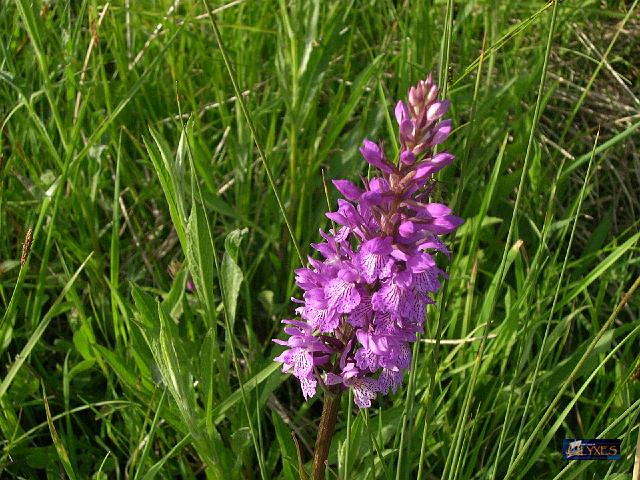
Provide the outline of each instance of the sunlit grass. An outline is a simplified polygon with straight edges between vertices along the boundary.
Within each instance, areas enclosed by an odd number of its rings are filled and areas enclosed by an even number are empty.
[[[323,178],[357,178],[368,173],[356,150],[364,138],[393,139],[392,107],[410,85],[434,71],[451,100],[455,131],[446,145],[457,160],[440,178],[435,195],[449,198],[466,223],[448,242],[453,252],[450,276],[415,351],[412,373],[399,393],[381,399],[364,415],[344,395],[327,478],[429,479],[618,478],[632,470],[640,412],[638,272],[637,170],[638,109],[637,3],[551,2],[407,2],[235,1],[211,6],[220,41],[202,2],[14,2],[0,7],[0,355],[0,477],[298,479],[299,455],[308,470],[321,406],[317,398],[305,403],[298,388],[272,360],[282,349],[270,341],[293,311],[293,273],[327,224]],[[621,462],[563,462],[560,440],[575,437],[622,438]],[[21,264],[22,244],[29,227],[35,234],[30,256]],[[589,36],[597,24],[607,34]]]

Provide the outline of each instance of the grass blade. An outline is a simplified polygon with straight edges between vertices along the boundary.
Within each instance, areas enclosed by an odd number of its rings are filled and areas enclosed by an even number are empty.
[[[0,385],[0,399],[4,396],[16,375],[24,363],[39,340],[54,316],[59,313],[58,308],[62,302],[93,254],[93,252],[91,252],[73,275],[66,283],[61,292],[51,306],[37,327],[34,331],[16,359],[9,369],[5,377]]]
[[[228,73],[233,86],[237,101],[248,124],[261,161],[268,178],[271,190],[275,197],[282,217],[285,224],[301,265],[305,264],[296,238],[288,218],[282,201],[276,187],[274,178],[264,152],[258,139],[257,130],[254,124],[253,119],[247,108],[237,82],[235,74],[223,42],[216,22],[213,16],[212,11],[207,0],[202,0],[204,6],[206,10],[211,26],[213,30]]]

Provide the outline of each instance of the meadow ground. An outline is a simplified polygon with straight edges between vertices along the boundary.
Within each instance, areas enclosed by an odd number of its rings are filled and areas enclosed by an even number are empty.
[[[297,479],[299,465],[292,430],[308,468],[322,404],[320,397],[304,402],[296,381],[281,373],[273,358],[283,350],[270,340],[282,334],[280,320],[293,315],[294,269],[300,266],[296,243],[304,258],[328,221],[323,177],[357,179],[368,172],[357,150],[364,138],[386,139],[388,148],[397,148],[393,107],[412,85],[432,71],[451,103],[455,130],[445,145],[457,160],[439,175],[435,199],[445,199],[467,223],[446,240],[453,252],[448,281],[427,314],[427,328],[414,349],[413,366],[403,388],[360,412],[345,394],[329,459],[328,478],[381,479],[631,479],[640,413],[639,187],[640,183],[640,16],[636,1],[409,1],[233,0],[225,4],[193,0],[55,1],[4,0],[0,6],[0,478],[143,479],[158,478]],[[565,462],[561,457],[562,438],[622,438],[621,461]],[[283,215],[290,220],[294,242],[287,232]],[[333,207],[338,193],[328,188]]]

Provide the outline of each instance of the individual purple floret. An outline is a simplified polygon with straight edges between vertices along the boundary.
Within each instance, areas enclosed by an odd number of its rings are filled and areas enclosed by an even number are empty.
[[[289,348],[274,360],[283,363],[283,370],[294,374],[300,381],[305,399],[314,396],[318,383],[352,390],[355,403],[361,408],[368,408],[377,395],[396,391],[411,363],[411,345],[423,330],[427,305],[435,303],[431,296],[440,289],[445,273],[437,264],[434,255],[439,251],[449,257],[449,251],[438,237],[453,231],[463,223],[445,204],[427,202],[434,184],[433,175],[453,161],[454,156],[446,152],[434,153],[434,147],[445,141],[452,129],[451,120],[442,120],[450,105],[448,100],[439,100],[437,87],[430,76],[409,89],[408,103],[400,101],[395,108],[401,151],[397,163],[387,159],[382,145],[366,139],[360,151],[365,160],[380,172],[380,176],[364,179],[362,188],[347,180],[333,180],[334,185],[345,198],[338,200],[338,211],[326,213],[337,227],[320,234],[325,241],[310,245],[321,254],[322,260],[309,258],[309,266],[296,270],[296,283],[304,292],[296,310],[302,320],[284,320],[288,341],[273,340]]]

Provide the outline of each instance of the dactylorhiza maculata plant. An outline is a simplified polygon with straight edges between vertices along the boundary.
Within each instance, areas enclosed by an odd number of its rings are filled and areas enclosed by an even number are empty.
[[[400,100],[395,108],[401,151],[396,165],[387,158],[382,145],[366,139],[360,151],[365,160],[379,171],[379,175],[362,181],[362,189],[346,179],[332,182],[345,199],[338,200],[338,210],[325,214],[338,226],[327,233],[320,231],[323,242],[311,245],[324,259],[309,258],[309,266],[296,270],[296,283],[304,292],[302,300],[295,299],[300,320],[283,320],[289,339],[273,341],[289,348],[274,359],[299,380],[305,398],[313,397],[320,383],[336,390],[352,389],[354,402],[361,408],[369,407],[378,394],[395,393],[411,363],[411,345],[423,331],[427,305],[435,303],[432,297],[441,287],[441,279],[447,276],[433,258],[436,251],[449,257],[449,250],[438,237],[451,232],[464,222],[445,205],[427,201],[434,186],[433,175],[453,161],[454,156],[446,152],[434,153],[434,148],[446,140],[452,129],[451,120],[442,119],[449,109],[450,101],[438,99],[438,88],[430,76],[409,89],[407,104]]]

